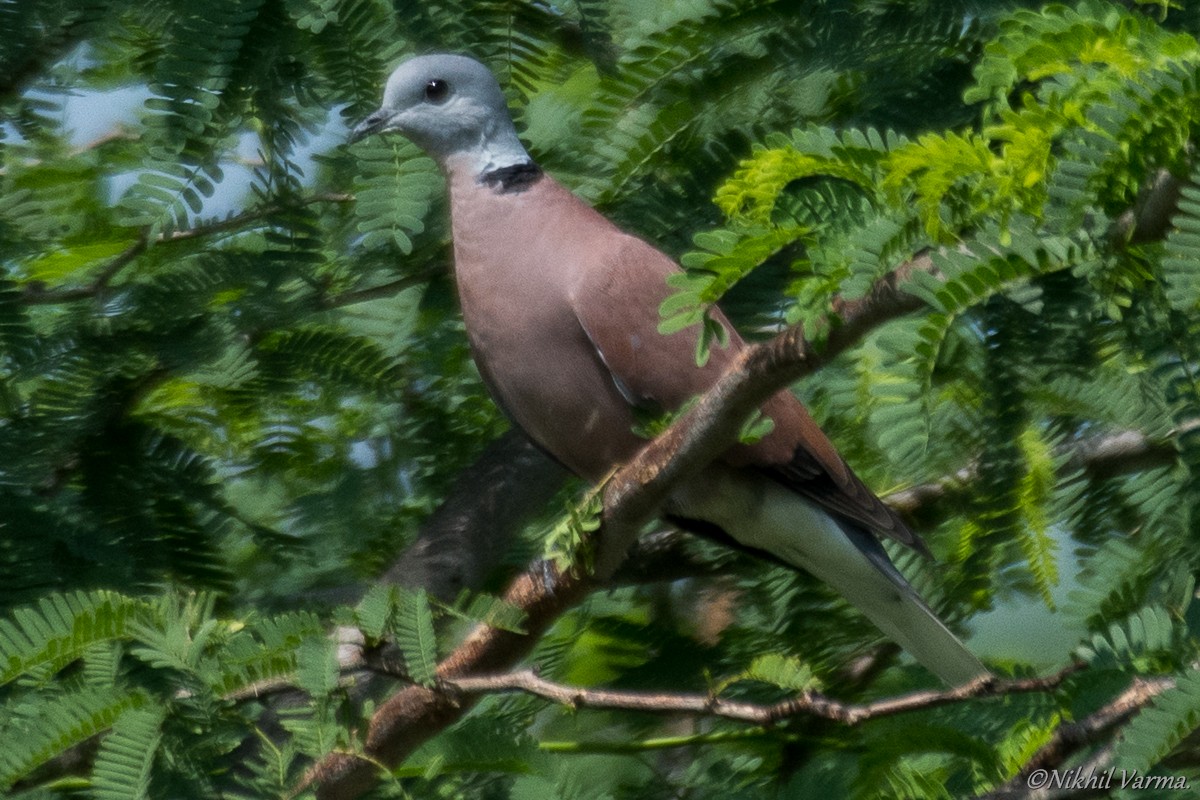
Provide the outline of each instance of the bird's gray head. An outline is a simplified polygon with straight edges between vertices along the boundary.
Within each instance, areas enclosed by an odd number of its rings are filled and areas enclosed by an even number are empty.
[[[468,57],[448,54],[434,54],[409,59],[396,68],[387,81],[382,106],[356,126],[350,136],[353,142],[375,133],[393,131],[403,134],[445,166],[452,156],[466,156],[471,169],[478,175],[502,168],[531,162],[529,156],[517,137],[504,96],[495,78],[484,65]]]

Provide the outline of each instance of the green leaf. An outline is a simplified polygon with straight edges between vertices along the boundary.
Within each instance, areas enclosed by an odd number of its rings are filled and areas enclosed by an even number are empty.
[[[419,684],[429,686],[436,682],[437,646],[433,623],[433,615],[428,596],[424,590],[402,593],[396,615],[396,643],[403,655],[410,679]]]
[[[326,698],[338,687],[339,669],[336,642],[326,634],[306,638],[297,649],[296,679],[299,686],[315,698]]]
[[[739,434],[739,440],[742,444],[751,445],[759,441],[772,432],[774,428],[774,421],[760,412],[756,413],[744,423]]]
[[[10,704],[5,717],[7,723],[0,732],[0,788],[8,789],[15,782],[52,758],[106,730],[127,711],[144,707],[149,701],[143,694],[123,692],[109,687],[58,692],[42,699],[34,706],[25,705],[15,715]]]
[[[753,680],[771,684],[798,693],[807,692],[819,688],[820,684],[809,666],[797,658],[780,654],[770,653],[755,658],[748,668],[739,676],[737,680]]]
[[[1162,692],[1127,725],[1116,745],[1113,760],[1115,766],[1143,775],[1159,763],[1171,750],[1200,725],[1200,671],[1190,670],[1177,676],[1175,686]]]
[[[59,669],[82,655],[95,645],[125,637],[134,616],[145,609],[144,603],[111,592],[100,591],[90,593],[80,592],[46,597],[35,607],[27,607],[14,610],[11,619],[0,620],[0,683],[8,683],[25,674],[43,674]]]
[[[119,716],[113,724],[112,730],[101,742],[93,770],[95,796],[100,800],[139,800],[149,797],[151,771],[157,755],[162,736],[161,727],[168,710],[162,706],[149,706],[130,709]]]

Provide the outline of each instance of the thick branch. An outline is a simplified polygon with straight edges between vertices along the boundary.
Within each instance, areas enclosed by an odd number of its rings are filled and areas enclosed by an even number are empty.
[[[423,742],[457,720],[469,710],[474,702],[444,690],[409,685],[388,698],[371,718],[364,748],[368,759],[345,753],[334,753],[318,762],[307,775],[301,789],[315,784],[320,800],[345,800],[361,796],[376,783],[377,763],[389,766],[397,764]],[[526,634],[521,634],[480,626],[448,657],[438,666],[437,677],[442,680],[479,672],[495,672],[506,668],[524,656],[559,615],[583,599],[596,584],[581,575],[560,573],[552,563],[538,562],[516,579],[505,595],[505,600],[527,613]]]
[[[443,600],[453,599],[464,588],[477,588],[508,548],[514,536],[533,515],[543,510],[566,481],[566,470],[539,451],[521,431],[514,428],[491,443],[477,461],[459,475],[444,502],[422,525],[416,541],[399,558],[384,577],[385,581],[411,587],[421,587]]]

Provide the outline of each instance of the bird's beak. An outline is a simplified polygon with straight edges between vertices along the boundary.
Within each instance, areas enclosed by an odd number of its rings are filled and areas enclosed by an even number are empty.
[[[380,131],[385,127],[391,116],[386,110],[381,108],[372,113],[356,125],[351,132],[349,138],[349,143],[355,143],[371,135]]]

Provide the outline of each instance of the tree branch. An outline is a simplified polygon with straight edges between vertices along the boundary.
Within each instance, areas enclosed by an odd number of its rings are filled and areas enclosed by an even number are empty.
[[[834,304],[841,323],[831,330],[819,355],[811,351],[801,326],[791,327],[773,338],[742,350],[716,385],[700,397],[699,401],[611,477],[604,488],[603,527],[594,571],[601,582],[612,576],[638,532],[679,484],[711,462],[735,442],[744,421],[774,393],[814,371],[861,340],[871,329],[923,307],[923,302],[899,288],[914,271],[936,271],[928,254],[922,254],[876,282],[869,294],[860,300]]]
[[[1011,780],[979,796],[976,800],[1042,800],[1053,796],[1048,785],[1038,781],[1031,782],[1030,777],[1040,770],[1052,770],[1060,766],[1072,755],[1086,746],[1099,741],[1129,720],[1158,695],[1175,685],[1173,678],[1135,678],[1128,688],[1107,704],[1081,720],[1061,723],[1055,730],[1049,741],[1037,750]]]
[[[425,589],[435,597],[450,601],[464,588],[478,588],[506,551],[513,538],[533,515],[543,510],[565,483],[567,476],[565,469],[544,454],[518,429],[511,429],[490,444],[476,461],[458,476],[445,500],[421,526],[416,541],[404,551],[382,579],[386,582]]]
[[[1056,456],[1065,458],[1061,473],[1068,475],[1077,472],[1094,479],[1102,479],[1149,469],[1170,466],[1178,459],[1178,451],[1171,440],[1200,426],[1199,420],[1182,425],[1165,439],[1154,439],[1141,432],[1128,430],[1101,434],[1063,444],[1056,452]],[[896,492],[884,497],[885,502],[896,510],[910,515],[926,511],[933,505],[946,502],[953,503],[961,496],[969,494],[972,486],[979,476],[978,464],[971,464],[942,479]]]
[[[795,717],[809,716],[851,727],[876,719],[919,711],[974,699],[1025,693],[1054,691],[1069,677],[1082,669],[1082,665],[1073,665],[1049,677],[1005,680],[987,676],[948,690],[915,692],[869,703],[845,703],[817,692],[809,692],[772,704],[765,704],[728,700],[710,695],[601,690],[569,686],[545,680],[529,669],[501,674],[459,677],[444,682],[446,687],[469,695],[522,692],[574,708],[609,709],[673,715],[682,714],[721,718],[767,726]]]
[[[364,302],[393,296],[412,287],[428,283],[434,271],[430,270],[402,277],[376,286],[348,291],[324,299],[320,305],[321,310],[327,310],[345,307]]]

